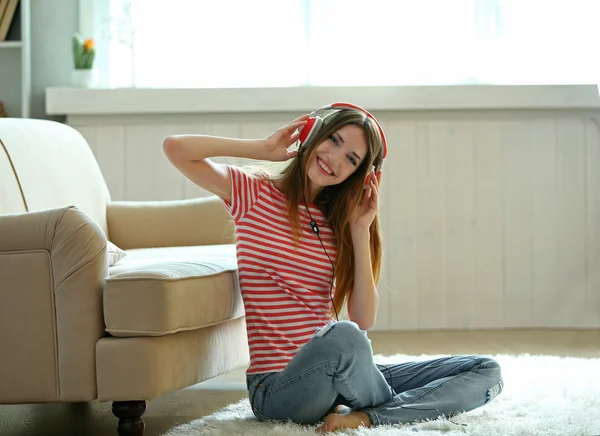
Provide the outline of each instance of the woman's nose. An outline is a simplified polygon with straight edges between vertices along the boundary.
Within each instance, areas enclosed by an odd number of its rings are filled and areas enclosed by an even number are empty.
[[[336,148],[331,155],[332,166],[333,165],[337,166],[335,167],[339,169],[340,164],[342,161],[344,154],[344,153],[341,149],[337,148]]]

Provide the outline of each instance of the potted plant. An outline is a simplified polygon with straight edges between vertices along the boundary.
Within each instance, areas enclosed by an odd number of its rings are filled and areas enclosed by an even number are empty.
[[[92,39],[84,39],[79,33],[73,34],[72,45],[74,64],[75,69],[73,70],[72,77],[73,85],[89,87],[94,86],[96,81],[96,71],[93,67],[95,55],[95,47]]]

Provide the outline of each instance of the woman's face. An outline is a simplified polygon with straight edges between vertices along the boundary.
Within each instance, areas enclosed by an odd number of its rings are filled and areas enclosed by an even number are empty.
[[[367,145],[363,129],[356,125],[350,124],[342,127],[318,145],[316,151],[313,155],[308,163],[308,176],[311,183],[311,190],[313,193],[313,198],[323,187],[339,184],[348,178],[360,165],[365,158],[367,153]]]

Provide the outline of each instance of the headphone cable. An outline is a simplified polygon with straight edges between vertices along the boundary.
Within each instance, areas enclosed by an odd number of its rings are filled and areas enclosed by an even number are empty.
[[[319,228],[316,222],[313,218],[310,212],[310,208],[306,200],[306,195],[304,187],[304,180],[301,169],[301,179],[303,196],[306,209],[308,214],[310,218],[310,225],[313,231],[317,236],[322,247],[324,252],[329,260],[331,264],[332,268],[332,274],[330,284],[329,296],[336,315],[336,321],[340,322],[336,306],[332,296],[333,288],[333,284],[335,272],[335,267],[334,263],[328,253],[320,236]]]

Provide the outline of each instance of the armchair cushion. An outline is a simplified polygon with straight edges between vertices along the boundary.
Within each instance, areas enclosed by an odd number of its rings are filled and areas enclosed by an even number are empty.
[[[145,336],[161,336],[177,332],[202,328],[244,316],[243,304],[239,290],[235,244],[182,247],[168,247],[126,250],[128,255],[110,269],[104,292],[104,312],[106,331],[114,336],[126,337]]]

